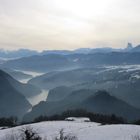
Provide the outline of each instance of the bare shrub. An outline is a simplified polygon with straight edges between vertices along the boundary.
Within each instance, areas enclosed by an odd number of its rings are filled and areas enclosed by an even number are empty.
[[[19,132],[13,133],[13,132],[10,134],[6,135],[6,137],[2,140],[47,140],[47,137],[43,139],[44,138],[41,138],[38,134],[32,127],[28,126],[29,127],[24,127],[21,129],[17,131]],[[79,139],[75,136],[71,134],[67,134],[67,135],[65,134],[63,129],[62,128],[59,132],[59,135],[53,139],[56,140],[77,140]],[[140,140],[138,139],[133,139],[136,140]]]
[[[136,136],[132,136],[132,140],[140,140],[140,136],[138,135],[134,135]]]
[[[18,129],[16,133],[13,132],[13,131],[7,135],[5,136],[3,140],[43,140],[37,133],[34,129],[33,131],[33,127],[32,129],[29,125],[28,127],[24,127],[19,130]]]
[[[42,139],[37,133],[34,129],[33,131],[33,127],[32,129],[29,125],[28,127],[25,127],[20,130],[21,132],[21,140],[42,140]]]
[[[59,136],[54,138],[56,139],[54,140],[77,140],[79,139],[75,136],[69,134],[67,135],[64,134],[64,130],[62,128],[59,132]]]

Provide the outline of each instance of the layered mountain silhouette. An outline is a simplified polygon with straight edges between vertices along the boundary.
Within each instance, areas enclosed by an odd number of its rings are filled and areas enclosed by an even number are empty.
[[[124,65],[140,64],[140,53],[138,52],[111,52],[107,53],[102,53],[84,54],[73,54],[67,55],[53,54],[49,54],[41,56],[38,55],[30,57],[23,58],[15,60],[11,60],[4,63],[2,66],[3,67],[14,69],[23,70],[35,71],[42,72],[48,72],[58,70],[66,70],[80,68],[90,67],[102,65]]]
[[[74,91],[61,100],[57,101],[50,101],[48,100],[44,102],[40,102],[39,104],[34,107],[33,107],[32,111],[27,114],[24,118],[25,121],[30,121],[41,115],[46,115],[48,116],[58,114],[70,109],[72,110],[79,109],[84,109],[88,111],[96,113],[109,114],[113,114],[118,115],[122,117],[126,118],[129,120],[134,120],[139,118],[140,116],[140,110],[117,98],[111,95],[105,91],[100,91],[96,92],[91,90],[81,90],[77,91]]]
[[[25,115],[24,120],[32,120],[37,117],[41,115],[45,115],[49,116],[61,113],[69,109],[84,109],[91,112],[106,114],[114,114],[128,119],[129,120],[134,120],[140,118],[140,101],[139,103],[140,97],[140,70],[139,66],[140,62],[140,45],[135,47],[129,42],[127,48],[123,49],[102,48],[96,49],[85,48],[72,51],[68,51],[64,50],[60,51],[45,51],[41,53],[36,52],[32,52],[25,57],[12,60],[8,60],[4,61],[0,64],[2,71],[0,71],[0,80],[1,84],[0,91],[1,97],[0,101],[1,105],[1,112],[0,117],[2,114],[3,110],[7,110],[4,116],[12,116],[16,114],[16,111],[18,116],[23,116],[31,106],[27,100],[27,99],[35,96],[41,93],[41,90],[50,90],[46,101],[42,101],[37,105],[33,107],[32,111]],[[37,72],[42,72],[46,74],[39,76],[34,78],[30,75],[20,72],[20,70],[23,71],[23,70]],[[23,78],[32,78],[27,84],[23,84],[17,81]],[[19,105],[16,110],[16,100]],[[27,49],[22,51],[26,53]],[[20,108],[24,105],[23,109]]]
[[[95,75],[97,71],[101,71],[103,69],[97,68],[93,68],[95,69],[80,69],[72,70],[60,71],[56,71],[45,74],[42,75],[34,78],[29,81],[28,83],[39,87],[44,89],[48,89],[47,90],[55,88],[61,86],[70,86],[82,83],[82,82],[86,82],[93,81],[95,79]]]
[[[67,93],[67,92],[75,90],[84,89],[99,90],[103,89],[109,91],[112,95],[117,97],[121,99],[138,108],[140,108],[140,101],[139,103],[140,97],[140,88],[139,83],[140,85],[139,77],[140,79],[140,72],[139,67],[131,66],[122,67],[124,66],[107,67],[103,66],[103,67],[88,68],[80,69],[65,71],[57,71],[45,74],[35,78],[34,78],[28,82],[31,84],[37,86],[41,88],[45,89],[58,93],[58,98],[59,100],[59,95]],[[49,90],[52,89],[55,88],[54,90]]]
[[[46,72],[51,71],[57,69],[57,70],[73,68],[75,65],[75,67],[77,66],[73,63],[74,62],[70,60],[68,56],[64,55],[54,54],[49,54],[47,55],[42,55],[44,56],[37,55],[29,57],[17,59],[18,60],[12,60],[8,61],[2,65],[2,67],[15,69],[22,70],[33,71],[42,72]]]

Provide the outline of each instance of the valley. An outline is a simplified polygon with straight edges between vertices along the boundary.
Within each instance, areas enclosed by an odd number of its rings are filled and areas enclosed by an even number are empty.
[[[28,106],[24,111],[22,106],[19,107],[20,112],[18,116],[20,122],[31,122],[42,115],[47,117],[56,116],[68,110],[79,110],[77,109],[85,110],[92,113],[96,113],[104,115],[114,115],[124,119],[128,123],[135,121],[140,119],[140,85],[140,65],[135,57],[134,59],[134,54],[140,56],[134,53],[130,54],[126,52],[127,53],[112,53],[112,52],[108,54],[70,54],[66,55],[58,54],[49,54],[41,56],[33,56],[6,61],[6,62],[0,65],[1,69],[1,77],[6,80],[6,85],[9,83],[12,88],[16,91],[18,95],[23,96],[22,100],[28,104]],[[8,99],[8,93],[14,95],[14,98],[11,98],[11,101],[14,102],[20,99],[15,99],[15,93],[11,91],[5,92],[6,97],[1,99],[6,101],[3,103],[7,103]],[[9,111],[9,108],[6,117],[14,116],[16,111],[17,116],[17,109],[12,108],[13,112]],[[130,57],[134,62],[129,63],[124,56]],[[112,63],[108,63],[108,59],[112,59]],[[116,63],[114,59],[115,56],[115,59],[121,59]],[[96,64],[91,60],[97,59]],[[120,60],[127,61],[122,63]],[[2,91],[6,90],[6,86]],[[8,106],[5,104],[1,105],[4,106]],[[3,83],[2,80],[1,78],[0,82]],[[29,62],[33,62],[32,64]]]

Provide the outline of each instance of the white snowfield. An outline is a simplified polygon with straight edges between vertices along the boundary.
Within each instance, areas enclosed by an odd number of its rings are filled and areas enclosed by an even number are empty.
[[[44,138],[47,138],[47,140],[54,140],[55,137],[59,135],[59,131],[62,129],[64,129],[65,134],[69,134],[77,136],[78,140],[138,140],[133,138],[135,137],[133,136],[139,135],[140,137],[140,126],[132,125],[101,125],[97,123],[89,122],[77,122],[59,121],[53,121],[51,122],[44,122],[33,124],[30,125],[33,129],[37,131],[40,136]],[[20,134],[20,130],[24,127],[29,126],[29,125],[23,125],[25,126],[21,126],[13,128],[2,130],[0,130],[0,140],[5,140],[6,136],[11,135],[9,134],[15,133],[18,135]],[[20,137],[17,139],[20,140]],[[6,140],[8,140],[7,138]]]

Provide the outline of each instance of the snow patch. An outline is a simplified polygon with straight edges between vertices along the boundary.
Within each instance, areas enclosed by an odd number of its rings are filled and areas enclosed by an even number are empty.
[[[64,120],[69,121],[82,122],[90,122],[90,119],[88,118],[75,117],[69,117]]]

